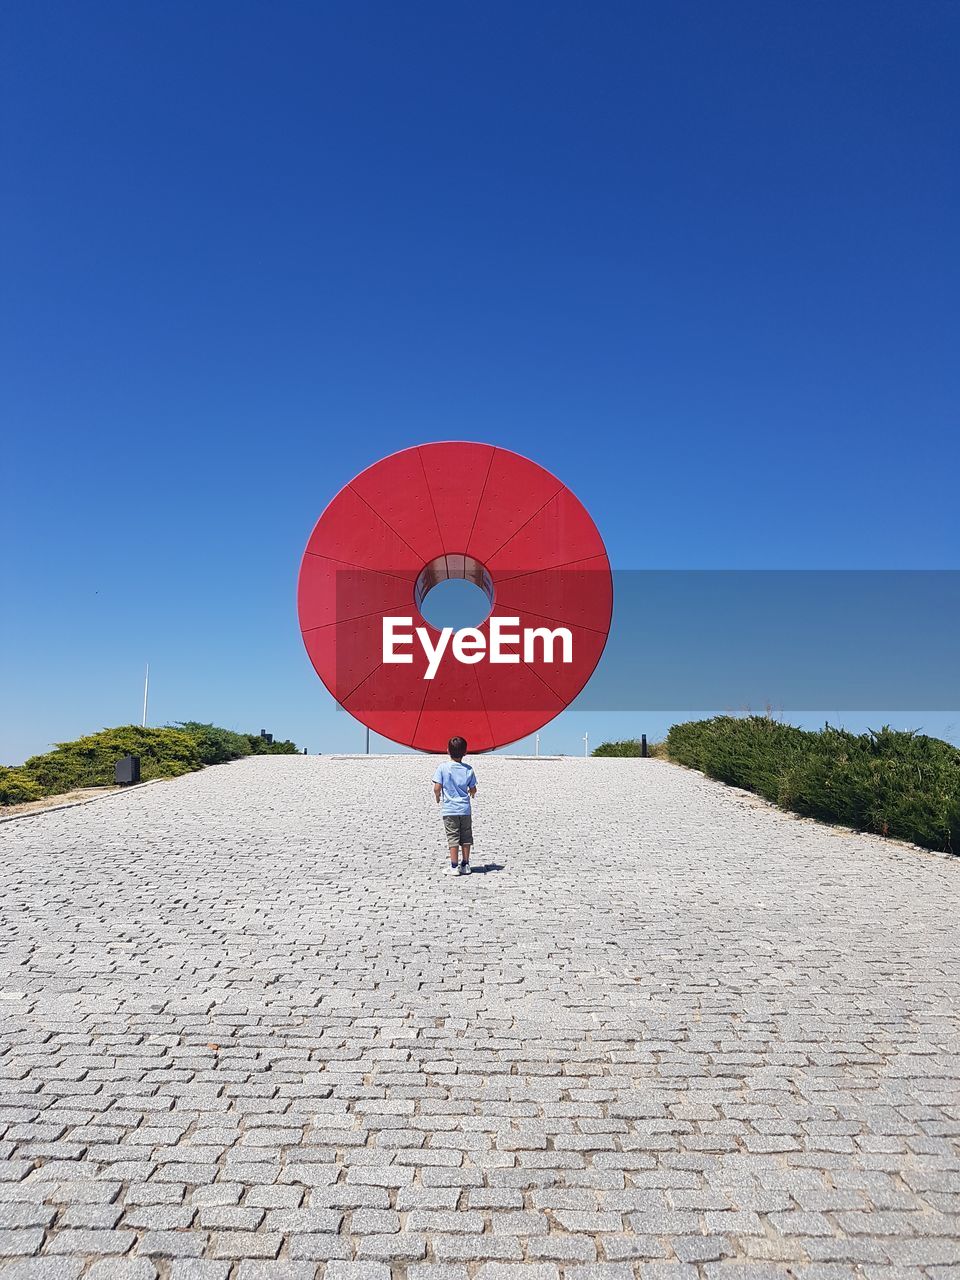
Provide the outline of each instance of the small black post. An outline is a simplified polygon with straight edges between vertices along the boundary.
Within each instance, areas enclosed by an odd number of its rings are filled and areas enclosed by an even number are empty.
[[[641,756],[645,758],[648,757],[647,737],[645,733],[641,735]]]

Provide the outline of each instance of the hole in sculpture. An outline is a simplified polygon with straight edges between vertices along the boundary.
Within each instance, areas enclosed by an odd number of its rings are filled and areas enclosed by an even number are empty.
[[[436,558],[423,567],[415,586],[415,603],[424,619],[435,628],[450,627],[457,629],[480,626],[492,612],[494,601],[493,582],[486,568],[473,557],[457,554],[448,554]]]

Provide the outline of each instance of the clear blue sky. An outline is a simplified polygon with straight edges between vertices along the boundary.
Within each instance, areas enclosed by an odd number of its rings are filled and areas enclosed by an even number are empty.
[[[960,7],[953,3],[415,3],[38,3],[6,6],[2,21],[3,497],[0,760],[15,761],[55,740],[138,718],[144,660],[153,668],[152,723],[190,717],[293,736],[313,751],[360,748],[363,729],[332,706],[302,651],[293,600],[299,557],[316,516],[342,483],[383,454],[424,440],[478,438],[528,453],[572,486],[599,523],[615,567],[956,567],[958,520]],[[583,733],[660,732],[670,717],[567,714],[544,734],[545,749],[575,751]]]

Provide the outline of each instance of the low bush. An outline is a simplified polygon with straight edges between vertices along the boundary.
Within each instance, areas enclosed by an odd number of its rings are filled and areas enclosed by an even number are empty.
[[[787,768],[780,783],[779,804],[799,813],[898,838],[943,851],[960,851],[960,751],[945,742],[917,733],[896,731],[886,728],[859,736],[826,727],[818,736],[817,749]]]
[[[43,794],[38,784],[20,769],[0,766],[0,805],[10,805],[23,803],[41,798]]]
[[[279,740],[269,743],[258,735],[246,735],[253,754],[299,754],[299,748],[292,740]]]
[[[781,773],[803,749],[804,731],[769,718],[759,716],[741,717],[723,716],[708,720],[684,723],[671,727],[667,739],[667,750],[672,759],[696,768],[717,780],[757,792],[773,802],[778,802]]]
[[[628,739],[620,741],[606,742],[602,743],[591,752],[592,757],[640,757],[642,753],[642,742],[638,739]],[[659,744],[652,744],[648,743],[647,752],[650,757],[657,754]]]
[[[293,741],[287,740],[269,742],[258,734],[249,734],[232,731],[208,723],[194,722],[177,722],[175,727],[191,734],[197,741],[203,763],[208,764],[220,763],[240,758],[252,754],[298,754],[299,750]]]
[[[239,733],[216,726],[211,723],[191,722],[177,722],[174,727],[190,735],[195,741],[201,760],[205,764],[223,763],[249,755],[252,750],[249,735]]]
[[[713,778],[751,790],[793,812],[879,834],[897,837],[940,851],[960,851],[960,752],[949,743],[918,733],[884,728],[859,735],[828,726],[817,732],[806,731],[763,717],[722,717],[672,726],[666,746],[671,759],[698,769]]]
[[[236,732],[201,722],[181,722],[174,726],[151,728],[132,725],[106,729],[70,742],[58,743],[53,751],[32,757],[17,767],[0,767],[0,805],[16,804],[80,788],[110,785],[114,782],[116,762],[129,752],[140,757],[142,780],[178,776],[210,764],[217,764],[258,753],[271,754],[293,754],[298,750],[292,741],[268,743],[256,736]]]
[[[128,752],[141,757],[141,778],[174,777],[201,767],[203,762],[195,740],[190,734],[172,728],[146,728],[129,725],[103,730],[70,742],[60,743],[49,753],[32,757],[23,763],[22,769],[40,788],[43,795],[55,794],[81,787],[111,785],[114,781],[114,767],[117,761]]]

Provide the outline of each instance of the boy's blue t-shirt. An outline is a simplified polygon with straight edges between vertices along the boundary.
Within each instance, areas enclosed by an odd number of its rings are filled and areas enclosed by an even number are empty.
[[[468,815],[472,812],[468,788],[477,788],[476,776],[471,766],[460,762],[450,760],[439,765],[433,777],[433,782],[442,786],[441,816],[457,816]]]

